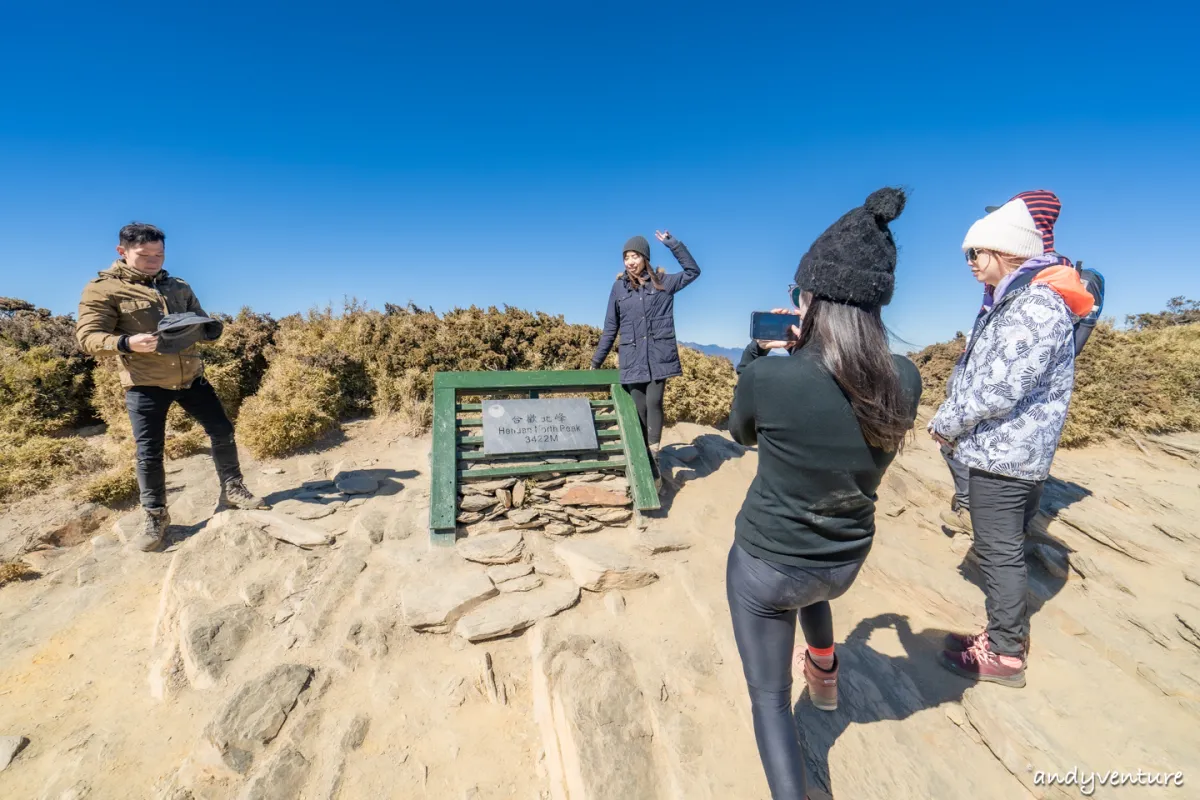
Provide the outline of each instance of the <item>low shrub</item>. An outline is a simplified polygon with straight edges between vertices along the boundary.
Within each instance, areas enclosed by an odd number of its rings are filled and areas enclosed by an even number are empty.
[[[105,463],[102,454],[79,437],[56,437],[0,433],[0,501],[12,500],[42,491],[57,483],[100,468]]]

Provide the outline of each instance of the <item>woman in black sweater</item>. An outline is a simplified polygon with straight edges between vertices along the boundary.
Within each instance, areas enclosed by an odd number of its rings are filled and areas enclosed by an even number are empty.
[[[752,342],[743,355],[729,425],[734,440],[759,447],[759,468],[736,522],[736,534],[727,565],[727,591],[736,639],[751,697],[756,740],[773,798],[803,800],[806,796],[804,768],[791,705],[793,648],[797,615],[807,643],[802,667],[814,705],[826,711],[837,708],[837,671],[830,601],[848,591],[869,552],[875,531],[875,495],[884,473],[912,429],[921,392],[921,375],[909,359],[891,354],[880,311],[893,294],[896,249],[888,225],[903,209],[906,195],[898,189],[880,189],[826,230],[800,261],[791,294],[803,320],[789,342]],[[790,358],[763,358],[774,347],[788,348]]]

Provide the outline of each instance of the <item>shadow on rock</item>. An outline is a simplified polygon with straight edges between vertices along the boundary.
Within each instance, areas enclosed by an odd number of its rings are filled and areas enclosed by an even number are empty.
[[[647,512],[647,517],[661,517],[667,515],[677,493],[682,486],[691,481],[708,477],[718,471],[723,464],[734,459],[739,459],[747,452],[747,448],[717,434],[702,434],[689,443],[665,445],[660,452],[660,463],[663,480],[663,491],[661,495],[661,508],[655,512]]]
[[[306,481],[296,487],[274,491],[263,498],[267,503],[273,505],[282,501],[293,499],[318,504],[326,504],[358,496],[395,496],[405,488],[403,481],[413,479],[421,474],[416,470],[397,470],[380,468],[348,470],[337,473],[333,479],[317,479]]]
[[[839,707],[833,712],[820,711],[809,702],[806,689],[794,709],[810,784],[822,787],[836,798],[830,779],[829,754],[835,742],[851,724],[863,725],[881,721],[902,721],[923,710],[960,701],[972,683],[949,673],[938,664],[938,655],[943,648],[947,630],[927,629],[919,633],[913,631],[906,616],[895,614],[883,614],[860,622],[837,649],[839,665]],[[886,628],[895,628],[907,655],[898,657],[881,654],[866,644],[871,632]]]

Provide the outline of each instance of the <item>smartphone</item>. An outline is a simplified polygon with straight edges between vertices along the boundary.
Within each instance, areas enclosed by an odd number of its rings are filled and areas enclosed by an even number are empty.
[[[787,313],[781,314],[766,312],[752,312],[751,319],[751,338],[760,341],[786,341],[793,338],[790,327],[800,325],[800,315]]]

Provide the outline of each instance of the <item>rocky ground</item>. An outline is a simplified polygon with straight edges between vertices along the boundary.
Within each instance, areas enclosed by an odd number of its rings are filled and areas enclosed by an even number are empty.
[[[220,511],[210,461],[198,455],[170,467],[172,529],[164,552],[128,554],[119,544],[136,519],[46,496],[7,508],[0,519],[0,557],[23,556],[40,576],[0,586],[0,797],[7,798],[541,798],[766,798],[725,601],[723,572],[734,520],[758,458],[715,430],[682,424],[666,432],[664,511],[645,519],[629,515],[622,481],[572,479],[556,485],[497,486],[473,491],[463,525],[482,525],[453,548],[430,548],[426,529],[429,441],[401,436],[382,420],[349,425],[345,439],[329,450],[272,463],[246,463],[249,483],[273,502],[271,512]],[[841,707],[831,714],[814,710],[798,684],[795,699],[812,781],[839,798],[1077,797],[1080,788],[1042,785],[1041,773],[1183,772],[1182,788],[1095,787],[1092,796],[1189,797],[1200,773],[1200,437],[1128,441],[1060,455],[1029,545],[1033,637],[1028,687],[969,686],[934,663],[945,630],[976,630],[983,620],[981,578],[968,555],[969,539],[941,526],[951,489],[936,449],[920,438],[891,470],[881,494],[877,543],[855,587],[834,605],[842,670]]]

